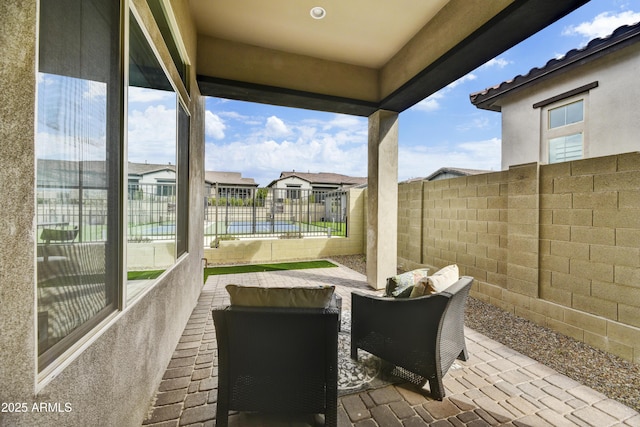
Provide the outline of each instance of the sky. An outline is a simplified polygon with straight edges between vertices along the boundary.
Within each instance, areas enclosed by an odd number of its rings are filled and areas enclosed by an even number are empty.
[[[572,49],[584,47],[591,39],[607,36],[619,27],[640,21],[640,0],[592,0],[584,6],[403,112],[399,115],[398,181],[427,176],[442,167],[500,170],[501,113],[479,110],[470,103],[469,95],[526,73],[534,67],[543,67],[549,60],[561,57]],[[262,187],[279,178],[280,172],[295,170],[301,172],[330,172],[363,177],[367,175],[367,118],[206,97],[205,145],[206,149],[205,169],[209,171],[226,171],[241,172],[243,177],[252,178]]]

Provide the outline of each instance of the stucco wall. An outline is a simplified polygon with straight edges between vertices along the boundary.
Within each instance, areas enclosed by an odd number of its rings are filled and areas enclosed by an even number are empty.
[[[584,137],[585,143],[584,158],[603,156],[634,151],[639,149],[637,135],[640,130],[640,123],[637,118],[637,107],[634,100],[640,98],[640,87],[637,83],[637,72],[640,68],[640,44],[636,44],[575,68],[568,72],[562,73],[504,97],[500,104],[502,108],[502,169],[506,170],[509,166],[532,162],[547,163],[546,155],[541,157],[540,148],[542,134],[541,119],[542,109],[532,107],[536,103],[597,81],[599,86],[589,91],[585,106]]]
[[[0,413],[0,426],[85,426],[89,425],[140,426],[185,325],[197,301],[202,285],[202,238],[203,216],[202,209],[192,209],[190,220],[189,254],[181,258],[167,274],[131,306],[115,313],[92,331],[82,345],[71,349],[60,359],[64,361],[47,378],[38,378],[37,354],[36,284],[35,169],[34,124],[36,76],[36,0],[9,0],[0,2],[0,38],[3,42],[3,54],[0,60],[0,78],[3,88],[3,105],[0,111],[0,128],[2,132],[3,148],[0,152],[2,165],[0,201],[2,216],[0,255],[0,329],[2,333],[0,349],[0,402],[26,402],[28,413]],[[190,153],[197,159],[203,159],[204,108],[193,74],[190,105],[192,130]],[[201,206],[204,195],[202,185],[204,180],[203,161],[190,161],[190,206]],[[196,37],[190,22],[180,18],[189,16],[186,10],[178,10],[179,23],[190,53],[194,53]],[[45,413],[32,412],[32,404],[40,402],[56,405],[62,410]],[[146,10],[146,1],[134,0],[139,10]],[[175,8],[188,8],[185,2],[171,2]],[[65,411],[67,402],[71,411]]]
[[[527,164],[500,172],[438,181],[401,184],[399,191],[399,234],[398,262],[412,268],[421,265],[438,268],[457,262],[462,273],[476,278],[471,295],[540,324],[640,364],[640,222],[640,152],[549,165]],[[422,210],[417,207],[417,200],[422,200]]]
[[[253,263],[283,261],[295,259],[310,259],[326,257],[334,255],[362,254],[364,250],[364,221],[365,199],[364,190],[357,190],[353,189],[348,191],[348,237],[317,237],[286,239],[261,239],[221,241],[218,248],[205,248],[204,256],[209,264],[246,263]]]

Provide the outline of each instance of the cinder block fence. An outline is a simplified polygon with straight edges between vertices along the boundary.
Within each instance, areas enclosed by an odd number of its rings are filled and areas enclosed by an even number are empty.
[[[399,186],[398,262],[407,268],[426,264],[436,268],[457,262],[463,274],[474,276],[477,280],[472,291],[473,296],[545,326],[636,363],[640,363],[640,152],[549,165],[529,164],[515,166],[506,171],[444,180],[403,183]]]

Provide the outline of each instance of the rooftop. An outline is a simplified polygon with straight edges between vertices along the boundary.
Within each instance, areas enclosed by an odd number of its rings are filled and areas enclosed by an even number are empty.
[[[571,50],[561,57],[549,60],[542,68],[532,68],[526,75],[519,75],[510,80],[506,81],[482,91],[470,94],[471,103],[478,108],[493,111],[501,111],[501,106],[496,103],[502,96],[511,93],[575,68],[636,43],[640,40],[640,21],[639,23],[620,27],[607,37],[594,39],[584,47]]]

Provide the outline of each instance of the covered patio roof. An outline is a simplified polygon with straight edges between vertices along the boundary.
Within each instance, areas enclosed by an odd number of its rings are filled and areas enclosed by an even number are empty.
[[[401,112],[587,2],[583,0],[437,0],[424,1],[400,0],[391,2],[383,0],[323,0],[319,1],[261,0],[226,1],[190,0],[191,13],[196,23],[198,36],[197,79],[202,95],[302,108],[368,116],[378,110]],[[324,18],[316,19],[310,11],[319,5],[326,11]]]

